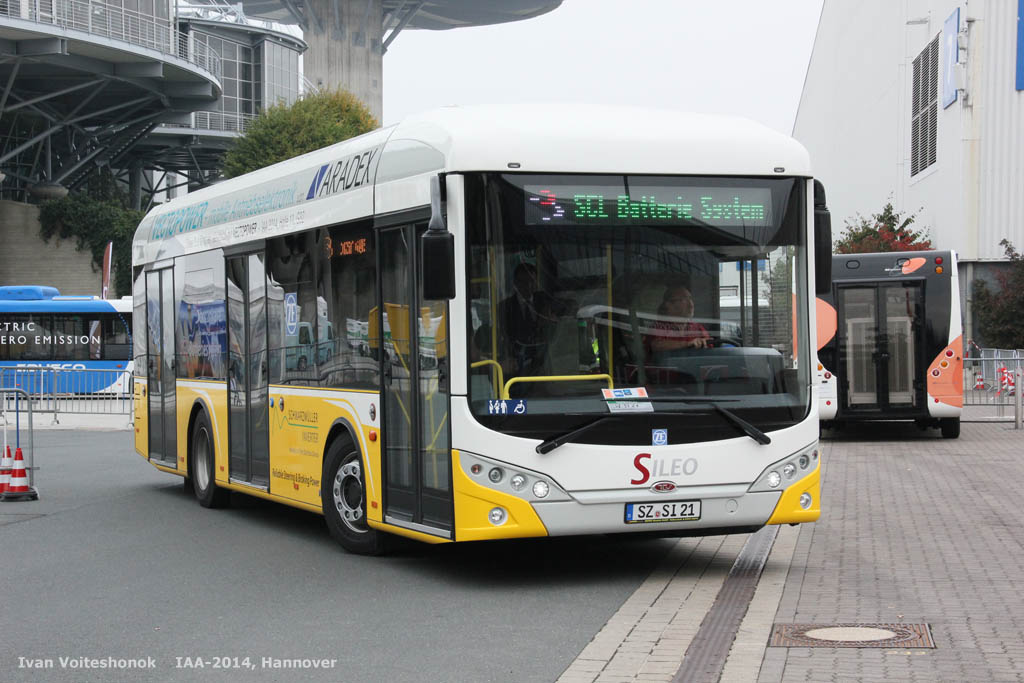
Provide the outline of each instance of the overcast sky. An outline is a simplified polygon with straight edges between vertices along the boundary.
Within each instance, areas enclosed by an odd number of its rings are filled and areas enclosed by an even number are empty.
[[[384,56],[384,125],[395,123],[411,113],[449,104],[562,101],[631,104],[692,111],[738,114],[752,118],[790,135],[823,0],[563,0],[561,7],[543,16],[515,23],[443,31],[403,30]]]

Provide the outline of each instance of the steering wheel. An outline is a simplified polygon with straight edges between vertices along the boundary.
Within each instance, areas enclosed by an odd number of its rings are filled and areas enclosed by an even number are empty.
[[[739,338],[727,335],[721,335],[717,336],[712,336],[708,338],[708,348],[720,348],[739,347],[743,345]]]

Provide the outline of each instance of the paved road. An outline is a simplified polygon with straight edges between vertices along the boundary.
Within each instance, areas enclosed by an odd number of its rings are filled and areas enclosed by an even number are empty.
[[[1024,450],[1024,433],[1005,423],[963,424],[961,438],[951,441],[902,423],[883,423],[827,434],[823,494],[829,510],[818,523],[802,528],[775,621],[782,623],[897,622],[930,624],[936,649],[768,648],[758,681],[881,681],[962,682],[1024,681]]]
[[[748,535],[674,540],[561,539],[434,547],[408,543],[385,559],[350,556],[335,546],[315,516],[238,495],[234,510],[206,511],[182,492],[178,479],[153,470],[126,447],[127,432],[38,431],[41,501],[0,505],[0,549],[4,571],[0,608],[9,627],[0,643],[0,678],[7,680],[120,680],[563,681],[567,683],[669,681],[701,644],[700,632]],[[1005,423],[964,423],[961,439],[949,440],[897,423],[829,433],[823,445],[823,518],[815,524],[780,529],[722,667],[698,680],[738,682],[1024,681],[1024,534],[1024,433]],[[773,625],[929,624],[936,648],[775,647],[768,644]],[[259,667],[262,657],[338,659],[330,672],[269,669],[222,671],[175,669],[176,657],[248,657]],[[84,656],[155,657],[156,670],[123,672],[68,670],[18,670],[18,657]]]
[[[408,543],[386,558],[368,558],[347,554],[332,542],[319,516],[239,495],[232,510],[209,511],[182,492],[181,479],[155,470],[130,450],[126,431],[41,430],[36,432],[39,501],[0,505],[0,546],[4,565],[0,610],[7,627],[0,648],[0,678],[7,680],[253,680],[299,680],[298,672],[277,670],[218,672],[175,669],[176,657],[250,657],[259,669],[262,657],[338,659],[332,672],[304,671],[301,676],[315,680],[372,681],[553,681],[667,552],[673,540],[615,541],[604,538],[436,546]],[[60,669],[59,657],[156,658],[157,669],[123,672]],[[41,673],[18,668],[19,657],[54,660],[54,668]]]

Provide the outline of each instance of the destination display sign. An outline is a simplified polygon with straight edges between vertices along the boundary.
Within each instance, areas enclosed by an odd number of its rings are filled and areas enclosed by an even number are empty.
[[[717,227],[764,227],[774,224],[772,212],[772,191],[766,187],[711,187],[657,186],[628,187],[624,186],[540,185],[524,185],[525,203],[525,223],[532,226],[549,225],[584,226],[613,225],[686,225],[702,224]]]

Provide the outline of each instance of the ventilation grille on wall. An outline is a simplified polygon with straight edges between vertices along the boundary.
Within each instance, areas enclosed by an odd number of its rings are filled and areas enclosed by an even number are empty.
[[[938,95],[939,35],[937,35],[913,61],[911,144],[911,177],[915,175],[936,162],[936,148]]]

